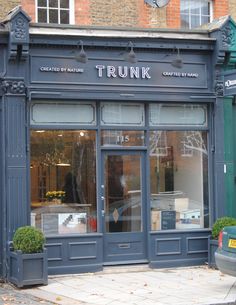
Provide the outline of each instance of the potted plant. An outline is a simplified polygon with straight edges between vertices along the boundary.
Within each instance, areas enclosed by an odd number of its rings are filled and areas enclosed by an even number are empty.
[[[48,282],[47,252],[48,251],[44,248],[45,240],[44,235],[41,230],[31,226],[24,226],[17,229],[14,235],[11,247],[9,253],[9,264],[10,270],[8,280],[14,284],[18,287],[33,285],[37,285],[41,284],[46,285]]]
[[[218,246],[218,240],[219,234],[222,229],[227,226],[236,226],[236,218],[230,217],[225,216],[225,217],[218,218],[215,222],[212,227],[212,234],[209,236],[208,241],[208,266],[212,268],[216,268],[215,257],[215,252]]]

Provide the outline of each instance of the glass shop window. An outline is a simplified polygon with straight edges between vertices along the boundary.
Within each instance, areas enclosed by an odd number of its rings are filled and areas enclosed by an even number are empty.
[[[105,102],[101,103],[101,125],[104,126],[108,125],[113,126],[144,126],[145,122],[144,106],[143,104],[125,103],[114,103]]]
[[[170,131],[154,130],[150,132],[149,145],[150,176],[151,218],[151,230],[182,229],[209,228],[209,222],[208,184],[208,160],[207,137],[207,131]]]
[[[31,225],[41,228],[44,233],[48,235],[59,234],[77,234],[93,232],[97,232],[97,214],[96,181],[96,157],[95,153],[96,141],[96,131],[90,130],[31,130],[31,158],[30,162],[31,180]]]
[[[84,102],[76,103],[66,102],[49,103],[35,102],[31,105],[30,114],[31,119],[30,121],[31,125],[84,125],[96,125],[96,108],[95,103],[88,103]]]
[[[149,111],[149,115],[150,117],[149,122],[150,126],[162,126],[187,127],[187,126],[194,127],[207,127],[207,108],[205,105],[201,105],[173,104],[150,104]]]
[[[43,23],[65,24],[73,24],[74,22],[74,0],[36,0],[36,22]]]

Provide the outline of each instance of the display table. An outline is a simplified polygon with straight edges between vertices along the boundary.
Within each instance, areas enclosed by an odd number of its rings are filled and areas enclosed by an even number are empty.
[[[85,233],[88,231],[87,224],[87,219],[90,214],[90,210],[91,204],[65,203],[57,204],[51,201],[49,202],[32,203],[31,224],[41,229],[46,234],[56,234]]]

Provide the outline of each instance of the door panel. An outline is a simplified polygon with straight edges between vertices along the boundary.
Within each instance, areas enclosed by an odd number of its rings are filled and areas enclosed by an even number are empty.
[[[103,152],[103,174],[104,222],[104,262],[121,262],[139,260],[146,258],[146,251],[144,234],[145,222],[143,205],[144,199],[144,177],[143,156],[142,152]]]

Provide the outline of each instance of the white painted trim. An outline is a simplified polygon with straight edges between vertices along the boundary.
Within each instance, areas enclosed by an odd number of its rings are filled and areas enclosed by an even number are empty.
[[[70,0],[69,3],[69,10],[70,8],[69,13],[70,13],[69,17],[69,21],[71,25],[74,25],[75,23],[75,0]]]
[[[210,1],[210,22],[212,22],[214,18],[213,4],[213,1],[212,0],[208,0]]]
[[[35,0],[35,22],[38,22],[38,9],[37,11],[38,5],[38,0]]]

